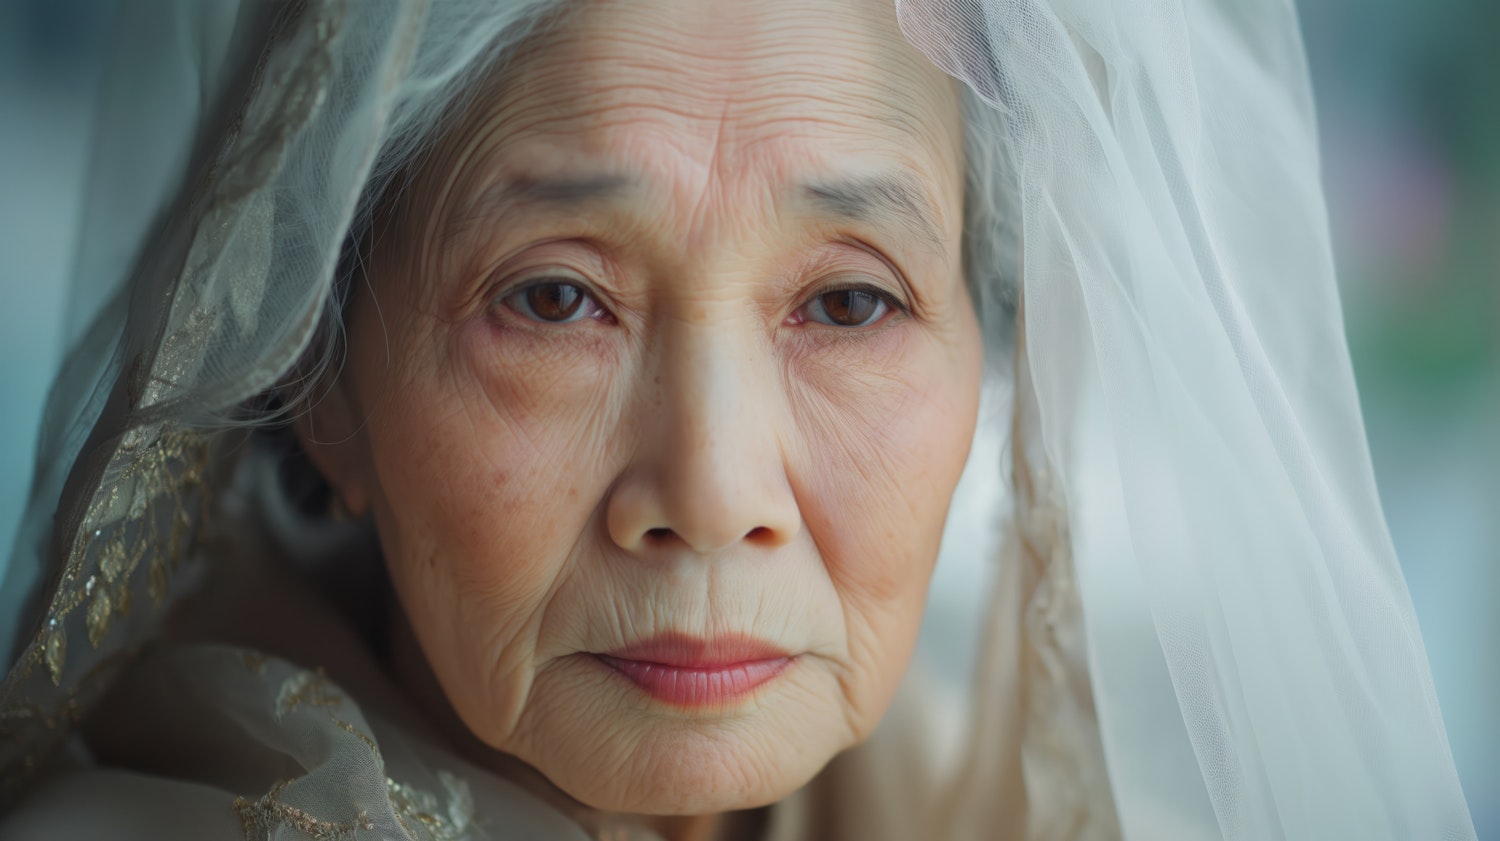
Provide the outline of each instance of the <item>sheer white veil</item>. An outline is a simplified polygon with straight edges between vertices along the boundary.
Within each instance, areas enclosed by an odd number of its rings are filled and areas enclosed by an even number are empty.
[[[1119,3],[1082,0],[901,0],[900,17],[909,39],[1001,113],[1020,206],[1025,349],[1044,457],[1062,501],[1087,631],[1088,672],[1119,819],[1126,838],[1472,838],[1474,833],[1455,773],[1416,621],[1379,507],[1343,332],[1325,216],[1309,82],[1294,8],[1284,0]]]
[[[950,837],[987,837],[1023,816],[1027,838],[1473,839],[1417,625],[1379,506],[1343,332],[1322,196],[1312,104],[1297,20],[1288,0],[899,0],[898,17],[909,40],[970,89],[970,136],[986,146],[987,189],[969,196],[993,211],[968,229],[995,246],[970,250],[989,337],[1011,336],[1000,278],[1019,278],[1015,520],[998,597],[981,678],[970,771],[944,805]],[[12,620],[16,660],[0,691],[0,769],[9,783],[25,782],[191,582],[177,570],[201,561],[191,534],[248,402],[281,380],[320,336],[343,243],[472,76],[521,38],[551,3],[307,2],[279,10],[252,5],[235,13],[186,2],[139,13],[175,34],[164,47],[180,72],[155,78],[144,55],[122,64],[103,131],[146,118],[123,107],[136,83],[179,96],[178,149],[198,140],[190,167],[148,175],[163,198],[153,227],[121,233],[97,213],[84,221],[82,257],[79,287],[100,312],[71,355],[49,405],[36,488],[4,587],[35,607]],[[130,192],[129,162],[99,158],[93,183]]]

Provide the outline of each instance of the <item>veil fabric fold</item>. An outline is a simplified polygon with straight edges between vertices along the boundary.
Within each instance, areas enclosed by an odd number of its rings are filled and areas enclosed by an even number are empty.
[[[1002,784],[1023,789],[1029,838],[1474,839],[1411,604],[1380,511],[1340,314],[1319,173],[1312,97],[1294,8],[1285,0],[897,0],[901,29],[937,65],[965,83],[997,161],[991,195],[1003,195],[1005,244],[975,276],[1018,279],[1023,317],[1014,332],[999,289],[978,288],[988,338],[1021,337],[1016,452],[1026,459],[1012,562],[1033,566],[1000,581],[1026,590],[1001,596],[1026,630],[991,621],[991,679],[980,684],[974,750],[1019,750],[1018,758],[971,755],[970,775],[944,804],[952,837],[990,837]],[[160,115],[133,112],[129,102],[184,102],[169,134],[199,138],[186,169],[152,169],[161,211],[149,230],[121,229],[100,209],[85,218],[75,314],[90,318],[50,400],[35,489],[5,582],[5,602],[34,605],[10,620],[15,662],[0,689],[0,777],[12,792],[28,782],[191,586],[193,565],[209,562],[195,538],[250,402],[280,381],[316,340],[319,320],[335,306],[333,275],[345,240],[475,76],[504,56],[556,3],[309,0],[281,8],[164,3],[126,12],[179,36],[141,46],[170,56],[127,56],[111,85],[100,136]],[[96,155],[96,209],[138,189],[127,154]]]
[[[899,0],[901,23],[911,41],[1001,113],[1018,196],[1025,342],[1045,456],[1062,489],[1087,633],[1089,670],[1111,785],[1125,837],[1472,839],[1474,833],[1449,751],[1417,623],[1379,508],[1341,320],[1321,187],[1312,101],[1295,12],[1285,0],[1114,3],[1083,0]]]

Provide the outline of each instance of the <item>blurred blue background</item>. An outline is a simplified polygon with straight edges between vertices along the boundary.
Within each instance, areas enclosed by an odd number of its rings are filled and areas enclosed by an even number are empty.
[[[1481,839],[1500,841],[1500,609],[1500,376],[1500,46],[1500,3],[1493,0],[1308,0],[1301,10],[1321,120],[1325,176],[1349,333],[1382,498],[1424,633],[1452,747]],[[4,563],[26,495],[42,402],[62,353],[62,317],[90,145],[92,109],[107,46],[109,3],[80,0],[12,0],[0,5],[0,393],[0,562]],[[969,560],[944,556],[933,590],[934,611],[922,644],[936,659],[961,660],[946,631],[978,605]]]
[[[1422,628],[1455,757],[1480,839],[1500,839],[1500,569],[1500,49],[1500,4],[1489,0],[1430,0],[1420,3],[1373,0],[1308,0],[1301,10],[1321,123],[1324,170],[1349,335],[1382,500]]]

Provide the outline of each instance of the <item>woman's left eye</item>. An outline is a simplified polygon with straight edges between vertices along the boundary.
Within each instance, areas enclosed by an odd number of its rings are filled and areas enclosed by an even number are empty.
[[[598,316],[603,309],[583,285],[571,282],[569,278],[546,278],[528,284],[507,294],[501,299],[504,304],[517,313],[533,321],[549,324],[567,324]]]
[[[877,323],[895,308],[888,294],[872,288],[862,287],[827,290],[816,295],[800,306],[795,315],[799,321],[809,321],[830,326],[847,328],[866,327]]]

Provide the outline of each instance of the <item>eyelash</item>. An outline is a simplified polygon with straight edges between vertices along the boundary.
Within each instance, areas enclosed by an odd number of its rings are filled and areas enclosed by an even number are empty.
[[[598,296],[582,278],[569,273],[535,275],[505,289],[494,300],[528,321],[536,324],[563,326],[591,319],[608,324],[616,323],[613,314],[598,300]],[[910,315],[909,307],[896,295],[872,283],[834,283],[807,296],[789,315],[786,322],[792,325],[814,324],[843,332],[872,329],[889,320],[894,315]],[[886,308],[867,322],[856,324],[837,324],[811,317],[805,312],[813,305],[823,309],[822,301],[826,296],[839,293],[857,293],[869,296]],[[578,291],[583,298],[574,306],[587,309],[576,316],[570,313],[563,319],[540,318],[533,303],[525,299],[527,294],[546,286],[569,287]]]

